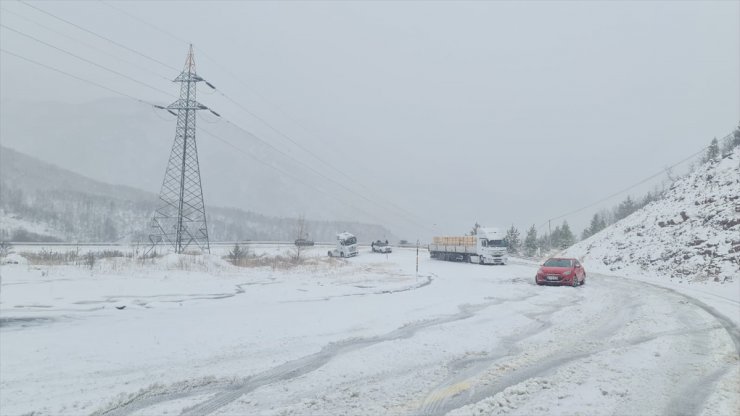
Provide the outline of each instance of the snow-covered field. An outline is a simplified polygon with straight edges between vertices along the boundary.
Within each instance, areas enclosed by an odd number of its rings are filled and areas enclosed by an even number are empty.
[[[740,336],[737,328],[740,311],[740,290],[697,299],[636,280],[589,273],[585,287],[538,287],[532,281],[537,265],[519,260],[502,267],[433,261],[422,251],[417,275],[415,250],[399,249],[387,256],[363,250],[357,258],[329,261],[319,247],[304,252],[311,262],[296,268],[272,267],[236,268],[216,256],[167,256],[149,264],[125,259],[100,260],[91,270],[83,266],[34,266],[14,264],[0,266],[0,411],[3,415],[36,414],[162,415],[307,414],[462,414],[736,414],[740,404]],[[255,250],[272,254],[287,248],[264,246]]]

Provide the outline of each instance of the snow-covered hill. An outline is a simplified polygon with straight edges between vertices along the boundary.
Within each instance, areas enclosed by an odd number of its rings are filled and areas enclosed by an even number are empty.
[[[740,148],[736,148],[732,153],[717,161],[709,161],[688,176],[675,182],[663,197],[615,224],[566,250],[566,254],[582,258],[591,270],[626,275],[633,273],[674,278],[691,281],[722,281],[740,278]]]
[[[26,241],[108,242],[119,241],[146,241],[149,233],[148,222],[157,204],[157,195],[127,186],[113,185],[72,172],[6,147],[0,146],[0,240]],[[256,240],[295,240],[299,221],[295,218],[284,218],[264,215],[246,210],[207,206],[207,218],[210,238],[215,241]],[[320,241],[333,241],[336,232],[345,230],[355,233],[362,242],[381,238],[396,240],[396,236],[383,226],[349,221],[328,221],[306,220],[306,227],[310,238]]]

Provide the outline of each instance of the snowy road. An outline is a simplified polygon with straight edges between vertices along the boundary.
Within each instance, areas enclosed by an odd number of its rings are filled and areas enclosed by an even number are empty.
[[[0,310],[4,324],[0,329],[0,407],[5,415],[25,412],[110,415],[355,414],[441,415],[446,414],[736,414],[740,395],[740,338],[735,317],[722,315],[711,306],[673,291],[637,281],[590,274],[584,287],[537,287],[533,281],[535,265],[482,266],[421,259],[420,276],[414,274],[415,252],[401,249],[389,256],[365,253],[338,266],[315,266],[296,271],[236,270],[216,263],[203,265],[201,270],[114,270],[93,276],[78,269],[50,270],[43,280],[30,267],[4,266]],[[728,294],[723,302],[734,302],[739,313],[738,294]]]

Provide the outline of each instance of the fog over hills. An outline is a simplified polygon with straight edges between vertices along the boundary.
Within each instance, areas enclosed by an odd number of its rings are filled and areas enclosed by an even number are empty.
[[[56,102],[29,102],[4,99],[0,116],[0,135],[3,145],[101,182],[130,186],[155,194],[159,192],[174,136],[175,119],[167,113],[126,99],[111,98],[80,104],[64,104]],[[308,161],[303,162],[311,168],[299,165],[245,133],[209,114],[199,114],[197,140],[204,195],[207,206],[231,206],[282,217],[303,215],[322,220],[380,222],[384,214],[365,200],[334,185],[311,170],[323,172]]]
[[[0,238],[14,240],[51,240],[90,242],[137,241],[146,240],[148,233],[148,222],[156,205],[157,194],[123,185],[110,185],[61,168],[16,151],[7,147],[0,147]],[[212,241],[257,240],[291,240],[296,238],[297,219],[266,215],[234,208],[222,208],[211,205],[207,207],[209,233]],[[308,219],[307,224],[309,237],[321,241],[332,241],[335,232],[346,230],[355,233],[362,242],[381,238],[396,240],[396,236],[383,226],[356,222],[317,220]]]

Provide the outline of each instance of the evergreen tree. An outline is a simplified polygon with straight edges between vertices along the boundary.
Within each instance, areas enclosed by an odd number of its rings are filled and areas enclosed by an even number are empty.
[[[510,229],[507,230],[506,240],[507,240],[509,251],[512,253],[518,253],[521,245],[520,236],[519,231],[512,225]]]
[[[536,229],[533,224],[528,231],[524,241],[524,246],[525,254],[530,257],[534,255],[537,251],[538,246],[537,241],[537,233]]]
[[[565,220],[560,228],[560,238],[558,247],[562,248],[566,248],[574,244],[575,238],[567,222]]]
[[[550,249],[553,248],[557,248],[561,246],[561,241],[562,239],[560,226],[556,226],[552,231],[549,236],[548,248]]]
[[[711,142],[710,146],[708,147],[705,159],[706,161],[717,160],[719,157],[719,146],[717,138],[715,137]]]
[[[589,228],[588,228],[590,235],[596,234],[597,233],[605,228],[606,228],[606,222],[603,217],[596,213],[592,218]]]
[[[616,209],[614,216],[616,221],[620,220],[627,217],[637,209],[635,202],[628,195],[627,199],[620,203]]]

